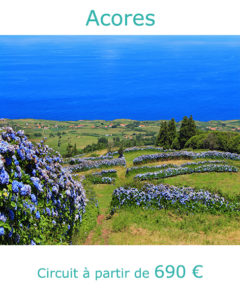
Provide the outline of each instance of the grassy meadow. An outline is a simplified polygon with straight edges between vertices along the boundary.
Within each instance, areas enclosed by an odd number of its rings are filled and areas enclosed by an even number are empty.
[[[139,155],[152,153],[152,151],[139,151],[124,154],[127,163],[127,167],[114,167],[117,171],[117,178],[115,184],[100,184],[92,185],[95,194],[99,204],[99,215],[95,226],[90,233],[87,238],[83,240],[76,235],[74,242],[76,244],[107,245],[153,245],[189,245],[193,244],[204,245],[227,245],[240,244],[240,217],[226,214],[217,214],[203,213],[199,214],[177,213],[175,211],[137,208],[132,207],[122,208],[112,215],[110,215],[110,205],[112,198],[112,193],[117,187],[127,185],[134,185],[134,174],[126,176],[126,169],[133,166],[133,159]],[[240,200],[240,173],[217,173],[204,173],[183,175],[151,181],[155,184],[163,183],[178,186],[190,186],[197,189],[204,189],[218,193],[233,201]],[[153,162],[147,165],[158,165],[166,163],[170,163],[180,165],[187,162],[192,162],[189,160],[174,160],[170,161]],[[78,173],[79,177],[100,170],[96,169]],[[225,160],[228,164],[240,167],[240,161],[235,161]]]
[[[89,201],[80,230],[74,235],[73,244],[96,245],[208,245],[229,245],[240,244],[240,214],[220,214],[178,212],[174,210],[145,209],[140,207],[123,207],[111,215],[111,208],[112,194],[116,188],[126,186],[137,187],[147,183],[138,182],[133,178],[138,172],[126,175],[127,168],[133,167],[133,160],[140,155],[157,153],[153,150],[145,150],[141,151],[125,152],[126,166],[108,167],[117,171],[117,176],[112,184],[94,184],[87,179],[89,175],[107,168],[92,169],[74,174],[75,179],[82,181],[88,198],[97,200],[98,204],[97,210],[93,201]],[[46,136],[48,145],[64,155],[68,143],[75,144],[79,150],[88,145],[96,142],[100,137],[107,137],[110,141],[115,137],[122,139],[131,139],[138,134],[155,137],[159,130],[160,121],[142,121],[122,120],[106,121],[102,120],[90,121],[71,121],[66,122],[41,120],[16,120],[0,119],[0,127],[10,126],[15,130],[23,129],[30,140],[36,143]],[[153,184],[164,184],[202,189],[224,196],[230,202],[240,202],[240,172],[229,172],[223,173],[219,172],[208,172],[182,175],[149,181]],[[196,122],[198,128],[202,130],[216,130],[208,128],[215,128],[219,131],[240,131],[240,120],[220,121]],[[163,164],[173,164],[179,166],[193,160],[179,159],[165,161],[149,162],[140,166],[152,167]],[[106,154],[109,150],[105,149],[86,154],[86,156],[97,156]],[[226,164],[240,168],[240,161],[224,160]],[[117,158],[118,154],[113,156]]]
[[[99,120],[60,121],[39,120],[31,119],[20,119],[16,120],[4,119],[0,119],[0,127],[9,126],[16,130],[23,129],[32,142],[39,142],[43,137],[47,137],[47,144],[58,151],[63,155],[66,154],[67,144],[69,143],[73,145],[76,144],[77,149],[81,149],[90,144],[97,142],[98,138],[107,137],[110,141],[117,137],[121,139],[130,140],[134,139],[137,135],[141,135],[142,139],[154,137],[155,138],[159,130],[160,124],[161,121],[137,121],[125,119],[119,119],[111,121]],[[197,129],[205,131],[217,131],[240,132],[240,120],[231,120],[229,121],[214,121],[204,122],[196,121]],[[180,121],[176,125],[178,130],[180,127]]]

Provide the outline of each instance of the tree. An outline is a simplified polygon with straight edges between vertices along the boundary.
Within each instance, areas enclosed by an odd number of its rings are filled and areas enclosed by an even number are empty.
[[[73,146],[69,143],[67,144],[66,153],[66,157],[71,157],[72,155],[73,150],[72,152],[73,149]]]
[[[123,157],[124,152],[123,145],[121,145],[118,151],[119,157],[119,158]]]
[[[108,141],[107,147],[108,151],[108,152],[112,152],[112,149],[114,145],[113,141]]]
[[[61,144],[61,136],[59,136],[58,143],[58,148],[60,148]]]
[[[179,135],[179,139],[180,147],[183,149],[186,143],[191,137],[196,135],[197,133],[195,121],[193,119],[191,115],[189,119],[185,115],[184,117],[181,124]]]
[[[73,149],[73,155],[76,155],[78,151],[77,152],[77,147],[75,142]]]
[[[107,145],[108,143],[108,139],[106,137],[102,137],[98,139],[98,144],[103,144]]]
[[[177,133],[176,128],[176,123],[174,118],[173,118],[169,121],[168,125],[168,129],[169,145],[171,146],[173,142],[176,137]]]
[[[160,125],[160,128],[159,133],[156,140],[156,146],[161,146],[165,148],[169,148],[170,144],[169,146],[169,138],[168,123],[166,121],[162,121]]]
[[[188,132],[190,137],[195,136],[197,133],[196,125],[194,119],[193,121],[192,115],[191,115],[188,121]]]
[[[180,146],[179,139],[176,135],[175,139],[174,139],[172,144],[171,147],[176,150],[180,150]]]

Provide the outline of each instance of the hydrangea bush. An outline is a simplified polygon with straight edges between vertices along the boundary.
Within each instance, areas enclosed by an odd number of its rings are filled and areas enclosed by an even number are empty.
[[[180,187],[165,185],[164,184],[156,185],[148,184],[141,189],[119,187],[113,191],[111,206],[113,214],[118,209],[122,207],[137,207],[150,208],[165,209],[174,208],[189,212],[200,211],[207,211],[215,213],[218,212],[227,212],[238,211],[239,209],[235,204],[231,204],[222,197],[218,195],[205,190],[198,190],[188,187]]]
[[[203,165],[208,164],[222,164],[226,163],[222,160],[213,160],[215,161],[208,160],[204,160],[206,161],[191,162],[185,163],[181,165],[170,164],[166,164],[145,166],[136,166],[129,168],[127,168],[126,172],[126,176],[128,176],[132,174],[143,173],[147,172],[156,171],[163,169],[171,168],[188,167],[194,167]]]
[[[70,159],[70,164],[72,165],[76,164],[80,164],[86,161],[87,160],[95,161],[97,160],[112,159],[113,159],[113,156],[108,154],[105,155],[97,157],[88,157],[76,158],[74,157]]]
[[[135,165],[156,161],[166,160],[177,159],[200,159],[198,158],[205,159],[207,158],[212,159],[227,159],[240,161],[240,155],[238,154],[228,152],[210,151],[201,152],[181,151],[177,151],[175,152],[160,153],[154,154],[144,155],[137,157],[133,160],[133,164]]]
[[[114,169],[110,169],[106,170],[101,170],[100,172],[96,172],[92,173],[92,175],[97,176],[103,176],[107,177],[105,176],[112,177],[117,177],[117,171]]]
[[[146,172],[158,170],[169,168],[173,168],[173,167],[177,168],[178,166],[179,165],[171,164],[160,164],[162,165],[148,166],[136,166],[128,168],[127,168],[126,172],[126,176],[130,176],[128,175],[144,172]]]
[[[86,179],[92,183],[95,184],[111,184],[115,182],[115,178],[111,177],[96,175],[95,175],[89,174],[91,175],[86,175],[85,178]]]
[[[238,168],[228,165],[221,165],[211,164],[209,165],[205,165],[194,167],[184,167],[170,168],[155,172],[148,172],[143,174],[139,174],[134,177],[134,179],[143,180],[147,180],[164,178],[187,174],[197,173],[214,172],[238,172]]]
[[[171,149],[164,149],[161,147],[146,146],[144,147],[132,147],[126,148],[122,151],[125,153],[141,151],[148,150],[148,151],[165,152],[173,152],[177,150]],[[109,152],[105,155],[114,155],[118,154],[118,151],[112,151],[114,152]]]
[[[189,162],[185,163],[180,165],[180,167],[192,167],[199,166],[207,164],[225,164],[225,161],[223,160],[205,160],[205,161]]]
[[[48,147],[43,141],[35,146],[28,140],[23,131],[14,132],[11,128],[5,128],[1,134],[0,139],[0,244],[52,244],[63,243],[71,241],[72,233],[80,224],[85,211],[86,199],[85,193],[81,183],[74,181],[71,176],[61,165],[61,158],[59,154]]]
[[[83,160],[80,164],[72,166],[69,166],[67,169],[72,172],[79,172],[91,169],[103,167],[120,166],[124,166],[126,165],[126,161],[124,157],[120,158],[110,159],[104,159],[95,161],[89,160]]]

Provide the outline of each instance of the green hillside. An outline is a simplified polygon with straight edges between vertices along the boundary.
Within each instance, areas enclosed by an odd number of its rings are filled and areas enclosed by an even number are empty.
[[[9,120],[11,119],[0,119],[0,127],[9,126],[17,130],[22,128],[30,139],[35,142],[39,142],[43,137],[47,137],[47,142],[49,146],[59,151],[62,155],[66,154],[67,144],[76,145],[78,150],[82,149],[88,145],[95,143],[102,137],[106,137],[111,142],[115,138],[128,141],[135,139],[142,140],[139,144],[146,145],[154,144],[157,133],[158,133],[161,121],[138,121],[126,119],[120,119],[111,121],[99,120],[60,121],[39,120],[29,119]],[[240,120],[230,120],[228,121],[216,121],[202,122],[196,121],[197,129],[212,132],[217,131],[240,132]],[[181,122],[177,122],[177,127],[179,130]]]

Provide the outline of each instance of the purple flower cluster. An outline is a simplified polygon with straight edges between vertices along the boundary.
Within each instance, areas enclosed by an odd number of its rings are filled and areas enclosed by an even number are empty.
[[[92,173],[92,175],[97,176],[101,176],[112,175],[116,175],[117,171],[114,169],[110,169],[106,170],[101,170],[100,172],[96,172]]]
[[[111,208],[112,206],[113,211],[124,206],[131,206],[149,208],[156,208],[161,209],[174,207],[179,208],[181,207],[188,210],[194,210],[201,209],[205,210],[214,209],[219,210],[223,209],[232,208],[224,198],[216,194],[210,193],[209,191],[201,190],[198,191],[192,188],[180,187],[165,185],[162,184],[158,185],[154,185],[150,184],[146,185],[140,190],[136,188],[127,188],[121,187],[114,190],[112,197]]]
[[[132,173],[146,172],[151,171],[164,169],[172,167],[177,168],[178,168],[178,165],[172,164],[160,164],[162,165],[148,166],[136,166],[129,168],[127,168],[126,173],[126,175],[130,175]]]
[[[161,147],[146,146],[144,147],[132,147],[126,148],[122,151],[125,153],[141,151],[148,150],[148,151],[165,152],[173,152],[177,150],[169,149],[164,149]],[[113,151],[115,152],[109,152],[106,154],[113,155],[114,155],[118,154],[118,151]]]
[[[164,178],[176,176],[180,175],[196,173],[215,172],[238,172],[238,168],[228,165],[224,165],[208,164],[210,165],[205,165],[194,167],[184,167],[170,168],[166,169],[156,172],[150,172],[142,174],[139,174],[134,177],[134,179],[143,180],[147,180]]]
[[[5,128],[0,137],[0,224],[1,232],[0,243],[5,244],[29,244],[33,243],[40,244],[46,244],[50,238],[57,243],[62,241],[69,240],[73,231],[80,223],[85,210],[86,200],[85,192],[81,183],[74,181],[69,173],[61,165],[62,160],[59,154],[47,146],[43,141],[35,146],[29,141],[22,131],[15,132],[10,128]]]
[[[176,159],[204,159],[208,158],[215,159],[227,159],[240,161],[240,155],[238,154],[227,152],[212,151],[200,152],[180,151],[176,151],[174,152],[160,153],[154,154],[144,155],[137,157],[133,160],[133,164],[136,165],[150,162],[155,161],[167,160]]]
[[[114,178],[108,177],[101,177],[101,182],[104,184],[112,184],[114,182]]]
[[[103,167],[118,166],[124,166],[126,165],[126,161],[124,157],[120,158],[110,159],[96,160],[98,161],[84,160],[80,163],[80,164],[72,166],[67,167],[68,170],[72,172],[78,172],[95,168]]]
[[[113,156],[106,154],[108,155],[104,155],[97,157],[88,157],[76,158],[72,158],[70,159],[70,163],[71,165],[80,164],[86,161],[87,160],[94,161],[108,159],[113,159]]]
[[[222,164],[226,163],[222,160],[204,160],[206,161],[191,162],[185,163],[180,166],[182,167],[186,167],[190,166],[188,167],[194,166],[192,167],[199,166],[207,164]]]
[[[101,172],[97,172],[99,173],[89,174],[84,177],[84,178],[94,184],[111,184],[115,182],[116,173],[105,173],[101,174]]]
[[[146,150],[151,151],[167,152],[172,152],[176,150],[170,149],[164,149],[161,147],[145,146],[147,147],[132,147],[124,149],[124,152],[128,153],[126,152],[142,151]]]
[[[135,166],[127,169],[126,171],[126,175],[130,175],[132,173],[143,173],[158,170],[170,168],[189,167],[194,167],[209,164],[222,164],[226,163],[222,160],[204,160],[206,161],[191,162],[185,163],[181,165],[170,164],[166,164],[145,166]]]

